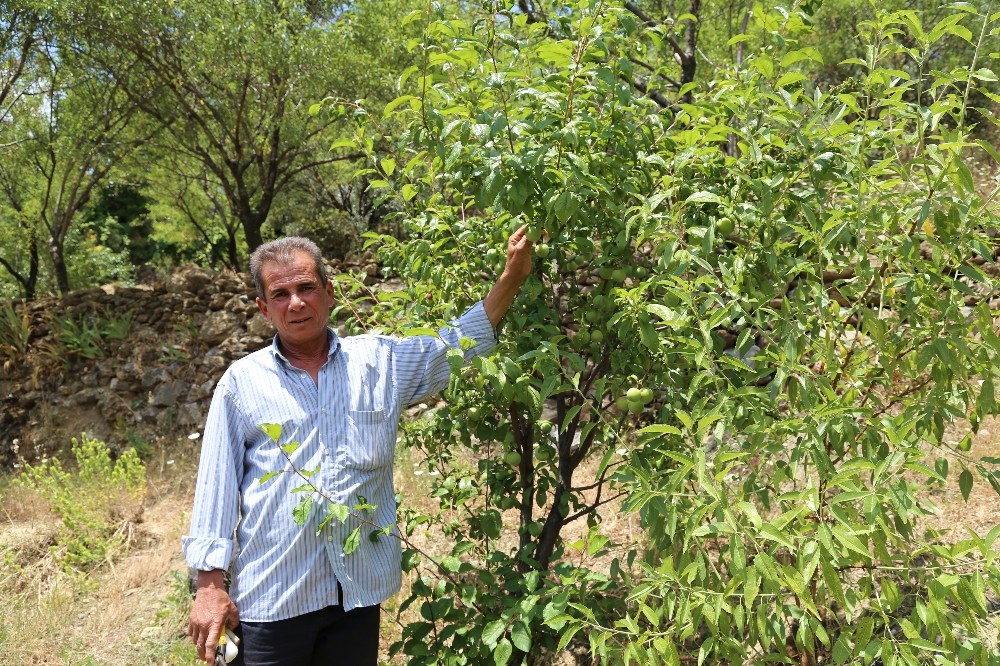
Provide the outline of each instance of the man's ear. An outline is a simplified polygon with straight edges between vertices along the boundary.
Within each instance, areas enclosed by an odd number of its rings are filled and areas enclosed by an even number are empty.
[[[261,314],[269,321],[270,321],[267,305],[266,301],[265,301],[259,297],[256,297],[256,303]]]
[[[331,308],[335,301],[334,296],[334,290],[332,280],[328,279],[325,286],[325,290],[330,300]]]

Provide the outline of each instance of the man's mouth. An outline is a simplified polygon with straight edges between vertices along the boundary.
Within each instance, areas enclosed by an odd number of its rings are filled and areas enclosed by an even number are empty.
[[[289,322],[292,324],[299,324],[307,322],[307,321],[311,318],[308,317],[299,319],[292,320]]]

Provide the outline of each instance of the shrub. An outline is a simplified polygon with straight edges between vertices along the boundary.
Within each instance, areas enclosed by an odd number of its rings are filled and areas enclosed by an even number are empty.
[[[36,466],[28,465],[19,480],[21,484],[40,493],[49,503],[61,522],[52,554],[63,567],[70,570],[88,570],[114,559],[128,548],[134,537],[134,525],[141,521],[146,484],[145,467],[134,450],[130,448],[113,461],[107,444],[84,433],[78,438],[72,438],[72,452],[76,461],[76,469],[67,471],[57,459]]]
[[[31,332],[31,322],[26,305],[22,303],[20,314],[12,303],[3,303],[0,307],[0,357],[3,361],[5,371],[9,369],[9,365],[23,357],[27,350]]]
[[[525,222],[543,232],[534,271],[507,323],[508,333],[497,355],[455,374],[446,406],[406,432],[439,475],[440,512],[406,514],[407,529],[433,524],[454,544],[447,556],[434,558],[412,546],[403,560],[415,577],[402,607],[420,611],[394,648],[414,664],[529,663],[582,638],[604,663],[986,663],[999,655],[984,633],[992,617],[988,599],[1000,592],[994,547],[1000,528],[985,535],[945,535],[921,529],[939,483],[955,475],[966,498],[977,476],[1000,491],[996,460],[970,456],[971,434],[954,442],[947,431],[968,418],[973,431],[997,408],[994,394],[1000,350],[988,301],[997,293],[994,238],[1000,225],[992,196],[978,191],[967,163],[971,152],[998,160],[997,148],[972,136],[966,122],[968,92],[997,77],[977,61],[949,72],[932,71],[934,51],[947,36],[988,36],[999,18],[965,5],[926,31],[915,12],[880,13],[859,27],[865,75],[827,91],[808,85],[818,53],[800,41],[812,28],[802,12],[757,6],[745,39],[749,56],[666,111],[634,91],[631,52],[637,38],[663,42],[665,28],[639,25],[632,14],[609,3],[580,2],[546,24],[484,2],[482,15],[434,23],[419,50],[427,57],[400,77],[417,83],[375,118],[351,103],[338,107],[359,120],[355,146],[372,154],[365,176],[403,205],[404,238],[379,237],[380,255],[409,288],[379,299],[364,326],[402,320],[439,324],[455,314],[454,302],[475,299],[502,267],[506,235]],[[601,508],[616,499],[643,524],[642,543],[615,543],[601,525]],[[575,557],[562,531],[576,520],[588,522],[587,552],[621,555],[601,570]],[[905,60],[922,74],[911,78],[898,63]]]

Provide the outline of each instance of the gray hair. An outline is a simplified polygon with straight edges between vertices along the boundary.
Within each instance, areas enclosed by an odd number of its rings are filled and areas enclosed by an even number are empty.
[[[329,278],[323,261],[321,252],[317,245],[311,240],[306,238],[293,236],[276,239],[261,245],[253,252],[250,258],[249,267],[257,294],[262,300],[267,301],[262,272],[265,263],[272,262],[284,265],[291,263],[297,253],[304,252],[310,256],[316,268],[316,272],[323,286],[327,284]]]

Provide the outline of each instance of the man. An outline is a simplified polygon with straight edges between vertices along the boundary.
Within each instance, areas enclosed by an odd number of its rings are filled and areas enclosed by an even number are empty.
[[[450,374],[446,353],[466,337],[477,343],[463,352],[467,360],[490,351],[496,343],[495,330],[531,270],[531,246],[523,226],[509,237],[505,269],[486,297],[435,337],[394,338],[368,335],[339,338],[328,323],[335,297],[317,246],[304,238],[284,238],[262,245],[249,261],[260,311],[278,330],[272,345],[233,363],[217,385],[205,426],[190,535],[182,538],[187,564],[199,571],[188,631],[200,658],[211,663],[220,634],[228,627],[241,635],[240,656],[248,666],[376,665],[380,604],[397,592],[401,585],[400,540],[390,535],[370,540],[367,528],[356,551],[345,555],[343,541],[355,524],[326,521],[325,500],[352,507],[362,501],[374,506],[369,515],[372,525],[385,526],[396,523],[392,474],[397,425],[401,409],[445,388]],[[291,492],[304,483],[296,471],[316,470],[308,478],[322,494],[301,527],[293,519],[293,510],[304,494]],[[232,586],[227,593],[222,576],[237,551]],[[281,425],[277,444],[260,426]],[[296,443],[289,463],[280,447]],[[283,472],[260,482],[267,473]]]

